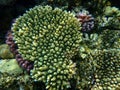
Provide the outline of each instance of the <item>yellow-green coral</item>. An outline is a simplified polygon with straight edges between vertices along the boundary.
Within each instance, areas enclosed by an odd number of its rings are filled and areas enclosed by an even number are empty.
[[[6,73],[1,73],[0,71],[0,88],[3,88],[1,89],[5,88],[9,88],[11,84],[12,86],[13,82],[14,84],[15,78],[8,76],[8,74]],[[11,76],[13,76],[12,74]]]
[[[12,75],[8,73],[4,73],[6,72],[2,73],[0,71],[0,89],[5,90],[17,90],[21,89],[26,90],[33,90],[33,86],[32,83],[33,83],[30,77],[27,73],[16,74],[12,74]],[[27,88],[29,89],[26,89]]]
[[[93,81],[92,81],[94,73],[94,66],[93,65],[94,63],[92,59],[91,61],[90,57],[88,57],[89,59],[87,59],[87,56],[83,59],[81,58],[79,58],[79,62],[77,62],[77,74],[76,75],[77,83],[76,87],[80,90],[84,90],[89,89],[92,87]]]
[[[110,29],[119,30],[120,28],[120,12],[119,8],[115,7],[112,7],[108,6],[103,9],[104,11],[102,16],[99,16],[95,19],[99,22],[98,25],[99,23],[98,27],[107,28],[105,29]]]
[[[96,63],[99,67],[96,68],[95,73],[95,80],[96,78],[95,82],[95,85],[101,86],[102,88],[102,90],[116,90],[114,89],[118,88],[120,81],[120,50],[118,49],[111,49],[107,50],[106,49],[102,50],[98,50],[92,53],[94,60],[96,60]]]
[[[19,78],[20,80],[20,76],[18,75],[23,74],[23,71],[20,67],[15,59],[2,59],[0,62],[0,88],[4,89],[9,88],[10,90],[10,86],[13,86],[13,88],[15,84],[13,84],[17,81],[18,81],[17,84],[20,82]]]
[[[105,30],[101,31],[98,35],[97,33],[90,34],[90,35],[86,33],[82,39],[82,46],[80,46],[80,52],[81,54],[80,53],[81,56],[86,54],[86,55],[92,51],[96,49],[100,50],[103,49],[112,49],[117,48],[115,49],[120,49],[120,31],[118,30]]]
[[[53,9],[52,7],[48,6],[37,6],[35,7],[29,11],[27,11],[24,15],[19,17],[13,25],[12,29],[15,42],[17,43],[19,52],[21,54],[23,58],[29,60],[34,61],[34,67],[31,73],[33,79],[34,77],[35,81],[42,81],[46,84],[46,89],[53,90],[61,90],[65,89],[70,86],[69,81],[75,73],[75,63],[72,62],[71,57],[75,55],[79,48],[80,43],[82,39],[81,38],[82,34],[80,32],[81,29],[79,21],[75,18],[74,14],[71,13],[66,11],[62,11],[61,9],[57,8]]]
[[[101,46],[99,46],[103,49],[108,49],[112,48],[113,50],[113,48],[120,49],[120,31],[118,30],[104,30],[99,37],[99,40],[103,41],[101,42]]]
[[[115,90],[120,86],[119,82],[120,84],[120,50],[118,49],[112,49],[106,50],[108,49],[105,49],[101,50],[95,50],[91,51],[89,55],[84,59],[79,59],[82,61],[79,61],[78,68],[78,81],[77,87],[81,90],[85,90],[85,88],[90,89],[92,88],[92,90]]]
[[[115,15],[119,16],[120,15],[120,11],[119,8],[115,7],[108,6],[104,8],[104,15],[111,16]]]

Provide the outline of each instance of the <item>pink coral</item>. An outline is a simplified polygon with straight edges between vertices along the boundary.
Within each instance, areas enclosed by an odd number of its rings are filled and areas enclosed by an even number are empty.
[[[83,10],[83,11],[80,12],[76,14],[77,19],[78,17],[79,22],[83,23],[82,24],[82,32],[87,32],[91,31],[94,27],[94,18],[91,16],[93,15],[91,15],[87,12]]]
[[[13,35],[12,35],[11,31],[8,31],[6,38],[6,43],[10,46],[10,50],[14,55],[18,63],[23,69],[27,70],[27,72],[31,72],[30,71],[33,67],[33,62],[31,62],[27,60],[25,60],[23,59],[21,54],[19,54],[17,45],[16,44],[13,39]]]

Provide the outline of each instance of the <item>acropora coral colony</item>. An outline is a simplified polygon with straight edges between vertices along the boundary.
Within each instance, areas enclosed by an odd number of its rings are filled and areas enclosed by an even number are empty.
[[[22,73],[21,68],[26,71],[27,78],[27,82],[22,79],[25,85],[35,82],[44,83],[46,87],[39,90],[98,90],[120,90],[120,30],[119,32],[120,26],[120,11],[118,8],[110,6],[104,6],[103,10],[103,14],[99,16],[95,16],[93,12],[94,16],[82,7],[78,7],[79,11],[80,12],[76,12],[76,10],[69,11],[47,5],[43,6],[39,5],[31,9],[21,16],[16,19],[12,26],[11,31],[8,32],[7,37],[6,43],[10,46],[10,50],[13,54],[17,61],[20,66],[14,65],[12,66],[19,68],[21,74]],[[21,78],[20,79],[16,79],[8,73],[13,69],[5,69],[7,68],[4,62],[0,66],[1,67],[5,67],[4,70],[0,69],[1,74],[0,75],[0,87],[9,89],[10,85],[5,85],[8,83],[12,85],[15,81],[19,83]],[[11,62],[16,63],[14,58],[7,63],[11,65]],[[0,55],[7,55],[3,53],[1,48],[0,48],[1,52]],[[8,82],[4,77],[9,79]],[[20,77],[18,74],[15,76]],[[14,74],[17,72],[16,69]],[[96,15],[100,12],[98,11]],[[4,57],[2,61],[0,62],[4,61]],[[101,0],[99,0],[101,4]],[[96,2],[96,0],[93,1]],[[3,71],[6,70],[6,72]],[[105,1],[107,0],[102,0]],[[17,84],[20,85],[22,84]]]

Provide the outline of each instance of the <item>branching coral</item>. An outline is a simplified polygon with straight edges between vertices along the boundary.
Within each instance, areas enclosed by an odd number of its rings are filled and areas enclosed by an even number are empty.
[[[80,47],[80,51],[78,57],[77,59],[76,57],[77,69],[77,88],[81,90],[91,89],[94,90],[115,90],[120,86],[119,82],[120,84],[120,56],[119,58],[120,52],[120,34],[119,30],[104,30],[99,33],[100,34],[95,33],[88,35],[90,34],[84,34],[83,40],[82,42],[82,46]]]
[[[96,20],[98,20],[99,24],[98,26],[102,28],[112,29],[117,30],[119,30],[120,28],[120,10],[116,7],[112,7],[108,6],[103,9],[104,11],[102,16],[98,16]]]
[[[77,73],[76,76],[77,82],[76,80],[77,84],[76,85],[77,89],[82,90],[87,90],[85,89],[90,90],[94,83],[94,60],[91,60],[91,57],[87,56],[90,54],[86,53],[88,54],[83,58],[84,57],[79,57],[77,60],[77,67],[76,65],[77,69]]]
[[[101,32],[100,33],[96,33],[90,34],[85,33],[83,38],[82,39],[82,46],[80,46],[80,50],[81,56],[87,54],[91,52],[91,50],[95,50],[96,49],[100,50],[105,49],[115,49],[113,48],[118,49],[120,48],[120,31],[118,30],[101,30]]]
[[[75,73],[75,63],[73,63],[71,59],[76,53],[79,49],[79,46],[82,39],[81,38],[82,34],[80,32],[81,29],[80,24],[77,18],[75,18],[74,14],[67,12],[57,8],[53,9],[49,6],[37,6],[32,9],[31,10],[26,12],[23,16],[21,16],[17,19],[13,25],[12,29],[14,38],[15,41],[18,46],[18,50],[22,57],[27,60],[34,61],[34,67],[31,73],[33,79],[34,77],[35,81],[43,81],[46,85],[46,89],[53,90],[61,90],[65,89],[70,86],[69,81]]]
[[[2,89],[10,87],[10,85],[12,85],[15,79],[16,78],[10,77],[6,74],[8,73],[1,73],[0,71],[0,88],[2,88]]]
[[[105,30],[102,32],[101,33],[99,37],[99,40],[103,41],[101,42],[101,46],[99,46],[103,49],[108,49],[113,48],[120,49],[120,31],[118,30]]]
[[[110,89],[114,90],[119,87],[120,79],[120,50],[118,49],[112,49],[106,50],[108,49],[105,49],[101,50],[94,50],[89,53],[87,57],[83,59],[82,58],[80,59],[79,57],[78,68],[79,68],[78,71],[78,79],[77,77],[78,81],[78,85],[77,87],[81,90],[90,89],[92,88],[94,90],[112,90]]]
[[[99,90],[109,90],[113,89],[111,90],[116,90],[117,87],[118,89],[120,82],[120,50],[118,49],[110,49],[108,50],[98,50],[92,53],[93,58],[98,66],[95,71],[95,80],[96,78],[95,82],[95,86],[93,87],[99,88],[103,88]]]

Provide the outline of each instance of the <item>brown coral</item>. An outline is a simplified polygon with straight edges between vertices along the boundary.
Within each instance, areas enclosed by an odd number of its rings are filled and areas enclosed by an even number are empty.
[[[21,55],[21,53],[20,55],[17,49],[18,49],[18,48],[13,39],[13,36],[11,31],[10,31],[7,33],[6,42],[9,46],[10,48],[10,50],[14,55],[18,63],[21,67],[29,72],[30,72],[30,71],[33,67],[33,62],[26,60],[23,59]]]
[[[94,19],[92,15],[91,15],[86,11],[84,10],[76,14],[77,19],[78,17],[79,23],[80,21],[82,23],[81,27],[82,25],[82,32],[87,32],[91,31],[94,27]]]

